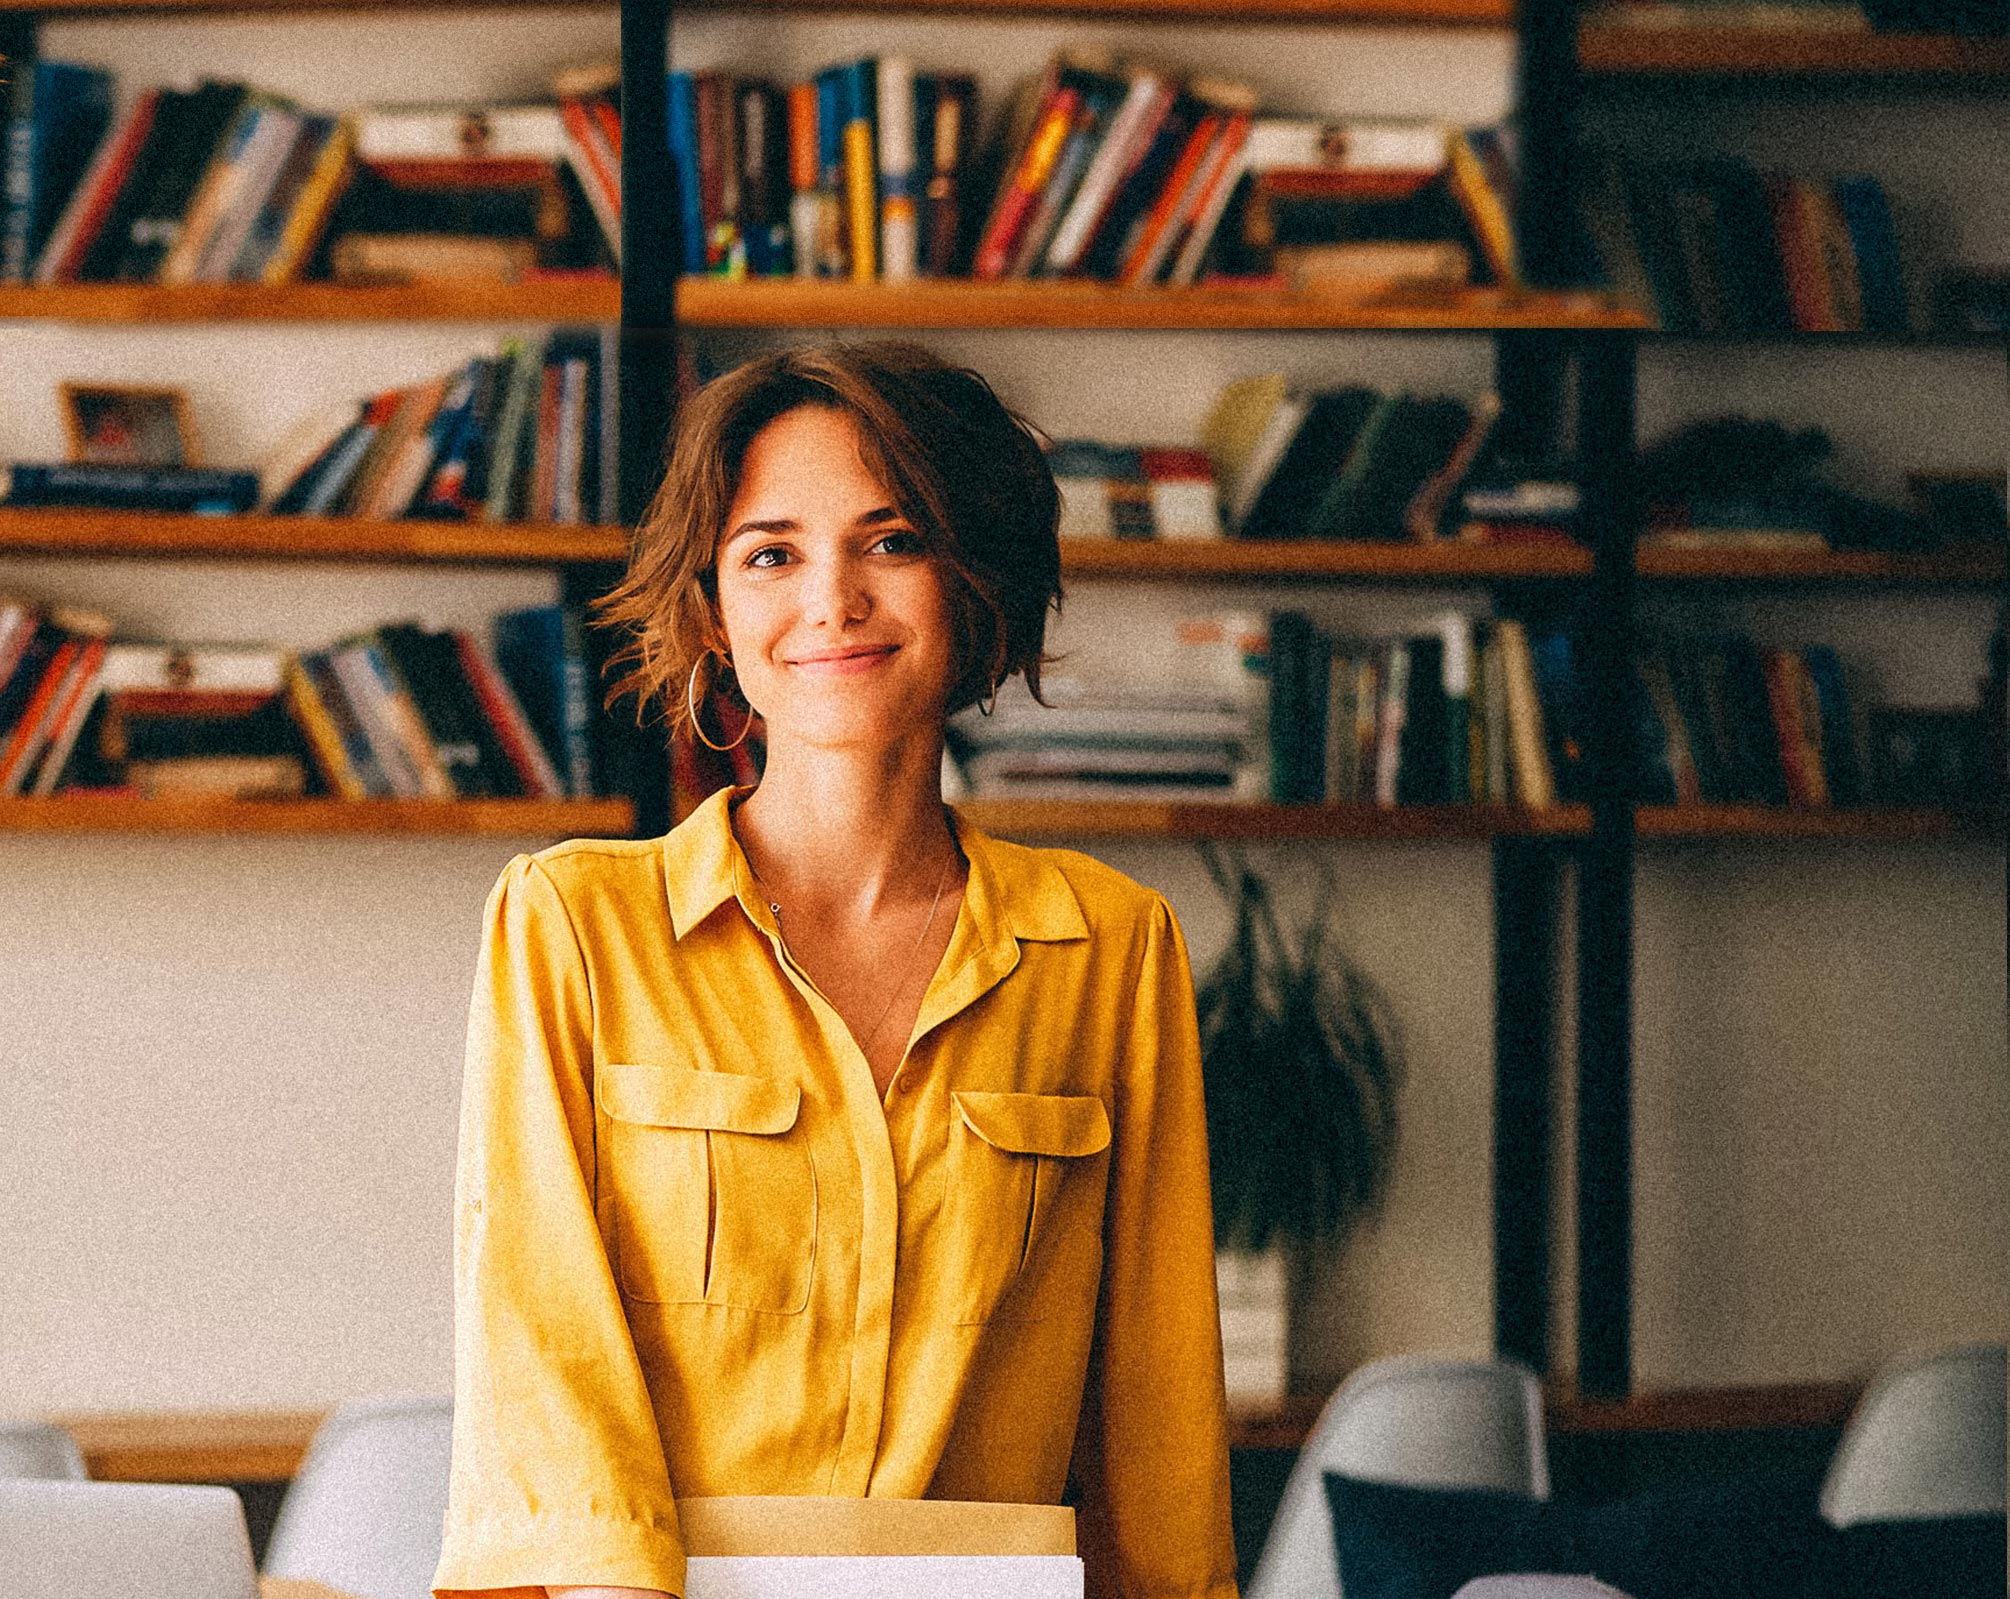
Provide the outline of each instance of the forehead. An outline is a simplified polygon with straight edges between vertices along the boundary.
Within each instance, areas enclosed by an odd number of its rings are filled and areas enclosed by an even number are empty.
[[[766,423],[749,443],[741,465],[735,500],[736,506],[751,499],[775,496],[810,496],[820,501],[866,497],[882,503],[891,496],[863,455],[860,426],[849,411],[820,406],[799,406]]]

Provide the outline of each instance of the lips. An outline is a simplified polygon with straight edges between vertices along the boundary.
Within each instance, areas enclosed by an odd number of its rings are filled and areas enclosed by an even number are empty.
[[[889,644],[876,646],[856,645],[787,659],[787,664],[794,668],[823,673],[839,674],[869,670],[890,658],[899,646]]]

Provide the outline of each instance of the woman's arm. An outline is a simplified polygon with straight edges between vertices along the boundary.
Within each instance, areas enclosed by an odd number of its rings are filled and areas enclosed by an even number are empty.
[[[492,891],[470,1010],[456,1180],[454,1433],[442,1555],[433,1583],[440,1599],[501,1589],[529,1599],[554,1578],[676,1595],[684,1587],[684,1557],[671,1485],[656,1421],[594,1211],[593,1005],[586,960],[559,888],[540,862],[519,854]]]
[[[1134,1008],[1119,1066],[1104,1270],[1096,1338],[1074,1457],[1090,1595],[1151,1595],[1161,1599],[1236,1599],[1235,1560],[1230,1528],[1226,1414],[1199,1042],[1192,983],[1184,940],[1169,907],[1154,895],[1137,974]]]

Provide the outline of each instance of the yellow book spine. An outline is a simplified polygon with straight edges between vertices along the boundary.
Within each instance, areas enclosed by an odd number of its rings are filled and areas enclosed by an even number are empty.
[[[261,281],[270,287],[296,281],[350,175],[354,138],[354,126],[345,119],[330,137],[289,216],[278,243],[261,273]]]
[[[1454,195],[1463,208],[1487,259],[1487,266],[1498,282],[1511,285],[1520,283],[1511,220],[1501,197],[1494,188],[1481,161],[1464,134],[1456,130],[1448,135],[1449,181]]]
[[[367,789],[351,765],[338,730],[320,695],[295,656],[287,655],[283,666],[287,707],[302,731],[323,775],[344,799],[360,800],[368,798]]]
[[[877,217],[875,164],[871,128],[865,121],[852,121],[845,126],[843,139],[846,197],[851,249],[851,276],[855,281],[870,282],[877,278],[877,260],[875,246],[875,226]]]

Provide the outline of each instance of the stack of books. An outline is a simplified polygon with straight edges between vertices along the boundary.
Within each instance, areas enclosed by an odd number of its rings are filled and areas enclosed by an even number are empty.
[[[1609,157],[1589,163],[1593,177],[1585,196],[1586,221],[1607,285],[1656,316],[1664,329],[1683,332],[1906,332],[1913,326],[1897,234],[1885,189],[1874,176],[1855,175],[1823,180],[1783,173],[1762,174],[1748,163],[1728,158],[1688,164],[1636,164]]]
[[[1061,498],[1061,537],[1144,539],[1217,539],[1223,536],[1213,466],[1204,450],[1169,446],[1123,446],[1088,440],[1059,440],[1046,453]]]
[[[87,610],[0,597],[0,795],[45,795],[84,791],[235,798],[280,798],[316,793],[347,798],[582,798],[601,791],[581,615],[553,605],[496,617],[490,638],[464,628],[429,629],[411,621],[387,624],[319,649],[295,652],[267,646],[114,641],[111,619]]]
[[[1142,285],[1234,276],[1363,295],[1411,284],[1458,286],[1481,276],[1514,282],[1510,160],[1497,129],[1471,135],[1436,123],[1260,116],[1251,86],[1120,59],[1103,50],[1066,49],[1021,85],[980,144],[975,82],[968,74],[920,71],[909,57],[888,54],[837,64],[787,86],[724,70],[671,75],[671,150],[681,178],[683,266],[686,273],[850,278],[859,281],[965,276],[986,280],[1067,277]]]
[[[1042,686],[1048,705],[1036,703],[1018,678],[1001,690],[990,714],[968,710],[951,720],[951,749],[966,792],[983,797],[1094,800],[1222,801],[1262,799],[1267,791],[1262,619],[1237,612],[1184,619],[1169,639],[1146,642],[1125,677],[1048,677]]]

